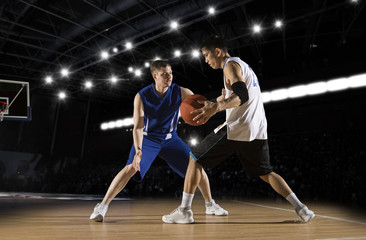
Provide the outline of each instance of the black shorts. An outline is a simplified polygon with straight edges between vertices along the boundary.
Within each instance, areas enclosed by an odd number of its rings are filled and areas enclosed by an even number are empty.
[[[191,148],[191,156],[199,163],[203,166],[209,168],[213,168],[218,165],[231,156],[236,153],[248,177],[252,178],[268,174],[274,170],[270,163],[268,141],[266,140],[241,141],[228,140],[227,137],[226,128],[223,128],[217,133],[212,132],[201,142],[196,146]]]

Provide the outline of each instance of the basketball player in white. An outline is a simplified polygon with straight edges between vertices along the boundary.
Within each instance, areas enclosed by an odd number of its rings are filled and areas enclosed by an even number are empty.
[[[290,202],[301,219],[305,222],[309,222],[315,215],[312,211],[307,208],[296,196],[282,177],[274,172],[269,159],[269,153],[267,135],[267,123],[258,80],[252,69],[243,61],[237,57],[231,57],[228,52],[224,39],[217,37],[211,37],[204,42],[201,47],[201,51],[207,63],[214,69],[223,69],[224,80],[224,88],[221,96],[217,97],[216,102],[208,101],[203,101],[204,107],[193,112],[199,113],[193,120],[198,122],[205,123],[211,117],[219,111],[226,110],[226,121],[227,127],[209,134],[196,148],[192,149],[190,160],[185,179],[183,196],[181,205],[174,211],[170,214],[162,216],[162,220],[166,223],[190,223],[194,222],[191,206],[195,191],[199,182],[203,167],[213,168],[228,158],[233,154],[237,153],[240,161],[244,167],[247,175],[249,178],[259,177],[273,188],[278,193]]]

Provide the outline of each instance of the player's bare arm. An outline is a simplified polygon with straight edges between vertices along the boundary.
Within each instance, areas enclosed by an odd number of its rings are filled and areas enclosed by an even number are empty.
[[[182,101],[188,96],[195,94],[191,91],[191,90],[187,88],[181,87],[181,95]]]
[[[134,168],[138,171],[140,170],[140,163],[142,156],[142,150],[143,132],[144,112],[143,108],[143,104],[141,98],[139,94],[136,94],[134,101],[134,108],[133,119],[134,123],[133,134],[133,141],[136,153],[132,164]]]
[[[193,120],[198,122],[207,122],[209,118],[218,112],[224,110],[231,108],[236,107],[242,104],[242,100],[237,94],[233,93],[228,98],[224,99],[220,95],[217,99],[218,101],[216,103],[208,101],[200,101],[205,106],[192,112],[193,113],[200,112]],[[225,81],[227,86],[231,87],[234,83],[240,82],[244,83],[242,76],[242,71],[240,67],[237,63],[233,62],[229,62],[226,66],[224,70]]]
[[[224,73],[226,85],[227,86],[229,90],[233,90],[232,85],[233,87],[233,84],[241,82],[245,84],[242,75],[242,70],[240,66],[240,65],[235,62],[231,61],[232,62],[227,63],[224,69]],[[218,102],[218,111],[220,111],[231,108],[236,107],[242,104],[243,103],[240,98],[236,93],[232,93],[228,98],[223,100],[223,101]]]

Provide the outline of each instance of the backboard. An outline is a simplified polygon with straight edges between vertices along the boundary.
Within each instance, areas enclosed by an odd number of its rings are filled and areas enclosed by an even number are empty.
[[[0,79],[0,101],[5,102],[9,105],[9,109],[4,113],[3,120],[31,120],[31,108],[30,104],[29,83],[27,82],[7,80]]]

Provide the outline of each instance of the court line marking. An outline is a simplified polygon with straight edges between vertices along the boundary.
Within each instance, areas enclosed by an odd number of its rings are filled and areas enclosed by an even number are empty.
[[[362,225],[366,225],[366,222],[364,222],[353,220],[346,219],[344,218],[334,217],[323,215],[315,214],[316,217],[326,218],[329,219],[346,222],[358,224]],[[290,212],[296,212],[293,210],[287,209],[275,207],[264,205],[247,202],[240,201],[234,200],[232,201],[235,202],[250,205],[254,206],[267,208],[272,209],[285,211]]]
[[[65,200],[83,200],[87,201],[91,200],[95,201],[99,200],[103,200],[103,196],[98,196],[94,195],[94,196],[90,195],[90,196],[86,195],[68,194],[60,194],[40,193],[33,193],[15,192],[4,193],[6,192],[0,192],[0,199],[5,198],[12,198],[17,197],[17,198],[38,199],[44,199]],[[122,201],[128,201],[133,199],[131,198],[125,198],[117,197],[113,199],[115,200]]]
[[[360,239],[366,239],[366,237],[353,237],[351,238],[335,238],[321,239],[313,239],[316,240],[352,240],[357,239],[355,240]]]

